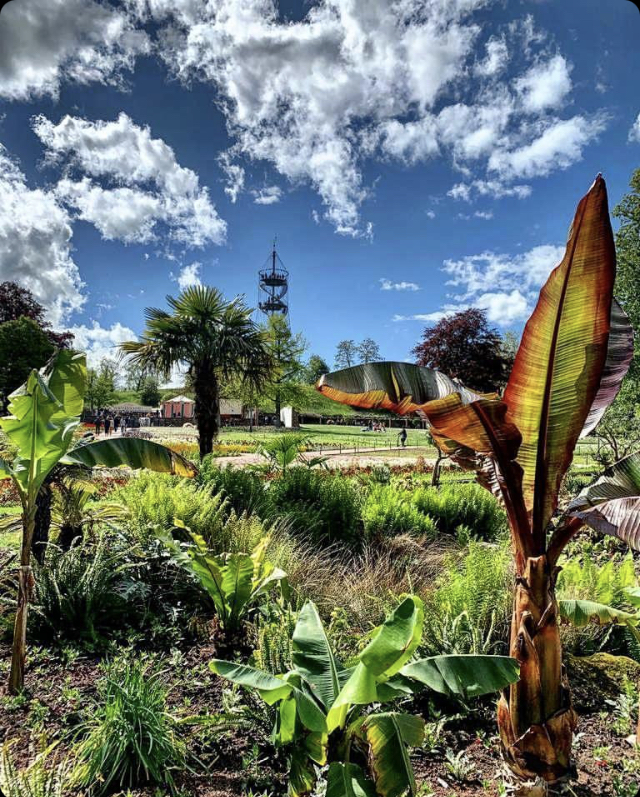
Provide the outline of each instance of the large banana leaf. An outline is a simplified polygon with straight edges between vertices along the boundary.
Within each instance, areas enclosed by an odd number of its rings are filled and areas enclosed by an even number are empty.
[[[242,553],[233,553],[228,556],[225,565],[222,569],[222,577],[221,586],[228,606],[229,622],[234,625],[246,605],[252,597],[252,585],[254,570],[254,564],[250,556]]]
[[[416,596],[408,596],[395,609],[378,629],[371,641],[360,654],[358,658],[374,676],[386,680],[400,670],[405,663],[410,660],[420,641],[424,619],[424,606],[420,598]]]
[[[616,624],[622,624],[635,627],[639,619],[637,615],[617,609],[613,607],[593,601],[585,600],[563,599],[558,601],[559,613],[562,618],[578,628],[587,626],[592,623],[601,625]]]
[[[609,217],[605,182],[599,174],[588,193],[580,202],[571,228],[564,258],[542,288],[537,306],[527,323],[504,396],[509,409],[509,418],[522,433],[522,442],[517,460],[523,469],[523,493],[535,542],[543,542],[546,526],[557,505],[557,496],[561,481],[571,461],[575,445],[586,422],[599,390],[607,356],[615,265],[615,249]]]
[[[628,317],[614,297],[612,303],[609,339],[605,364],[599,388],[580,436],[585,437],[597,427],[605,412],[617,395],[633,358],[634,348],[634,332]]]
[[[312,602],[307,601],[300,612],[292,638],[292,660],[295,667],[312,687],[318,698],[328,711],[341,690],[340,675],[344,668],[334,655],[316,607]]]
[[[360,767],[350,763],[332,762],[329,767],[327,778],[327,784],[326,797],[378,797],[373,783],[366,776]]]
[[[496,692],[517,681],[519,677],[519,665],[515,659],[504,656],[480,655],[462,655],[452,654],[426,658],[407,665],[400,670],[400,675],[420,683],[439,693],[455,695],[461,697],[473,697]]]
[[[365,718],[358,731],[358,735],[365,741],[369,749],[368,758],[374,774],[377,793],[383,797],[399,797],[408,790],[413,795],[417,790],[412,766],[409,757],[408,746],[421,746],[424,736],[424,720],[420,717],[401,713],[389,712],[372,714]]]
[[[35,495],[51,470],[65,453],[71,443],[73,432],[79,422],[78,417],[68,414],[65,403],[71,411],[83,408],[77,392],[83,389],[86,367],[84,356],[67,350],[58,351],[41,372],[32,371],[24,385],[10,395],[9,416],[0,418],[0,426],[19,451],[10,468],[20,488],[24,494],[29,490]],[[65,389],[60,383],[61,370],[69,381],[69,388]]]
[[[620,460],[605,470],[599,478],[583,489],[577,497],[571,502],[569,509],[571,513],[587,509],[613,499],[630,498],[640,496],[640,453],[634,453]]]
[[[292,685],[271,674],[246,665],[232,663],[221,660],[214,659],[209,662],[210,669],[215,673],[236,684],[257,690],[267,705],[272,705],[290,695],[293,689]]]
[[[636,453],[628,456],[611,466],[592,484],[586,487],[572,502],[569,507],[569,513],[597,531],[620,538],[633,548],[640,549],[640,454]]]
[[[69,451],[65,458],[65,463],[84,465],[88,467],[102,466],[109,467],[127,466],[133,469],[148,469],[153,471],[191,477],[196,475],[198,468],[179,454],[160,444],[147,440],[136,438],[122,437],[108,439],[82,444]]]
[[[411,657],[420,641],[424,619],[424,610],[422,601],[416,596],[409,596],[399,604],[378,629],[374,637],[358,657],[359,661],[344,684],[328,714],[327,725],[330,732],[334,729],[343,725],[349,705],[364,705],[378,701],[378,686],[396,674]]]
[[[364,409],[384,409],[400,415],[423,411],[429,402],[443,398],[454,393],[459,395],[465,404],[482,396],[455,382],[447,376],[435,370],[403,362],[377,362],[359,365],[322,376],[316,386],[317,390],[326,396],[338,402]]]
[[[295,699],[298,716],[305,727],[313,732],[324,734],[327,730],[326,720],[324,712],[311,696],[306,693],[300,680],[295,673],[279,678],[268,673],[249,666],[214,659],[209,664],[210,669],[215,673],[236,684],[256,690],[267,705],[272,705],[291,696]]]

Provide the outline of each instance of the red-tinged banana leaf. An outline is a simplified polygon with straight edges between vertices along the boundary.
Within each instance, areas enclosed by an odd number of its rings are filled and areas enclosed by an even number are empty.
[[[636,453],[621,460],[606,470],[601,477],[582,491],[571,503],[568,510],[570,515],[579,519],[596,531],[620,538],[633,548],[640,549],[640,454]]]
[[[605,412],[617,395],[631,363],[634,351],[633,330],[628,317],[614,297],[612,304],[609,339],[608,343],[607,356],[599,388],[580,436],[585,437],[596,428]]]
[[[574,449],[599,390],[607,356],[615,267],[615,249],[609,217],[606,186],[600,174],[585,197],[580,201],[570,232],[564,258],[543,286],[536,308],[527,323],[504,396],[509,409],[508,419],[522,432],[522,442],[517,459],[523,469],[523,495],[530,518],[532,534],[536,549],[543,547],[546,527],[556,507],[560,483],[571,461]]]
[[[520,431],[507,419],[507,405],[502,401],[495,399],[480,399],[464,405],[459,395],[453,394],[443,399],[430,403],[425,411],[431,425],[431,434],[441,449],[464,467],[471,458],[472,453],[476,455],[476,467],[479,482],[502,500],[513,528],[528,528],[526,509],[522,499],[522,470],[515,460],[521,443]]]
[[[640,453],[634,453],[615,463],[604,471],[602,475],[591,484],[584,488],[580,493],[571,503],[568,510],[570,514],[590,508],[611,500],[640,496]]]
[[[457,383],[439,371],[403,362],[377,362],[355,366],[322,376],[315,386],[318,391],[329,398],[338,402],[363,409],[384,409],[399,415],[423,411],[427,403],[454,394],[459,394],[464,404],[482,397],[482,395],[474,392]]]

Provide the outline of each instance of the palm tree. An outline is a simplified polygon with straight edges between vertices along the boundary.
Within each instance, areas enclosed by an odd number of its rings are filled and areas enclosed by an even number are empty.
[[[214,439],[217,435],[219,426],[220,383],[238,375],[249,387],[259,388],[271,372],[271,361],[266,347],[264,334],[251,319],[251,309],[247,307],[241,296],[227,302],[219,290],[206,286],[195,286],[187,289],[176,298],[167,295],[170,312],[149,307],[145,311],[147,323],[140,340],[124,342],[120,348],[135,364],[151,367],[168,379],[174,365],[181,363],[188,365],[188,374],[195,393],[195,408],[201,458],[212,451]]]

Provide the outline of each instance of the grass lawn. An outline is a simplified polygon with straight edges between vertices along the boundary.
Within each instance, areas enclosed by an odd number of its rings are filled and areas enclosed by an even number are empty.
[[[399,428],[387,429],[383,432],[362,431],[362,426],[346,426],[313,424],[301,425],[300,433],[308,435],[313,443],[318,447],[369,448],[396,448],[398,440]],[[260,427],[250,433],[247,428],[224,428],[220,434],[220,443],[261,443],[283,433],[270,427]],[[157,439],[197,439],[197,429],[186,429],[179,427],[153,427],[146,429]],[[407,446],[419,446],[424,448],[427,441],[426,431],[408,429]],[[427,445],[428,451],[424,456],[436,456],[435,448]]]

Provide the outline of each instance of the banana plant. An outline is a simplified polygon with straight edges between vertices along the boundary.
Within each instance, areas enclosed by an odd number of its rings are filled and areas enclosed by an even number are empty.
[[[91,466],[99,464],[110,466],[127,465],[133,468],[147,467],[156,470],[191,477],[196,473],[195,467],[185,459],[162,446],[149,441],[124,439],[94,442],[84,441],[72,448],[73,434],[80,422],[86,387],[86,359],[84,354],[68,350],[59,350],[41,371],[33,370],[24,385],[9,395],[9,415],[0,419],[0,426],[18,452],[11,463],[0,459],[0,478],[14,480],[22,506],[22,534],[17,603],[9,684],[9,691],[15,694],[23,688],[26,656],[26,637],[28,609],[34,585],[31,557],[38,494],[46,480],[58,463]]]
[[[263,537],[251,554],[233,553],[217,556],[212,553],[203,537],[192,532],[175,518],[176,527],[181,528],[190,536],[191,544],[185,545],[178,542],[168,533],[158,530],[157,535],[170,553],[175,562],[191,575],[213,603],[220,626],[227,635],[235,633],[260,598],[265,596],[273,587],[278,586],[283,596],[288,596],[287,574],[266,559],[266,551],[270,541],[268,536]]]
[[[316,387],[324,395],[350,405],[375,409],[381,407],[401,415],[416,411],[427,417],[437,446],[461,465],[476,471],[479,482],[504,502],[512,535],[516,575],[510,652],[520,663],[521,679],[504,691],[499,703],[498,721],[504,755],[512,770],[521,777],[554,782],[569,772],[572,737],[577,722],[563,674],[555,587],[558,558],[569,541],[588,520],[585,513],[569,512],[554,524],[560,485],[571,461],[578,438],[594,429],[618,391],[633,355],[633,332],[626,316],[613,297],[615,254],[604,179],[599,174],[586,196],[580,201],[569,234],[565,256],[542,287],[536,308],[527,323],[503,397],[475,395],[439,372],[401,363],[369,364],[323,376]],[[640,540],[639,523],[628,519],[620,526],[610,521],[607,528],[634,546]]]
[[[452,655],[412,660],[421,639],[424,616],[423,603],[417,596],[407,596],[377,630],[352,667],[346,668],[333,652],[317,608],[310,600],[302,608],[292,636],[292,670],[277,676],[246,665],[218,660],[210,661],[212,671],[232,682],[257,691],[267,705],[278,705],[274,737],[276,744],[290,749],[289,794],[293,797],[302,797],[312,792],[317,782],[317,768],[328,764],[327,793],[331,797],[367,796],[398,797],[409,790],[412,795],[417,792],[408,749],[423,742],[424,724],[422,718],[398,711],[378,711],[377,705],[409,696],[425,688],[444,694],[467,698],[494,692],[518,679],[518,666],[515,660],[506,656]]]

